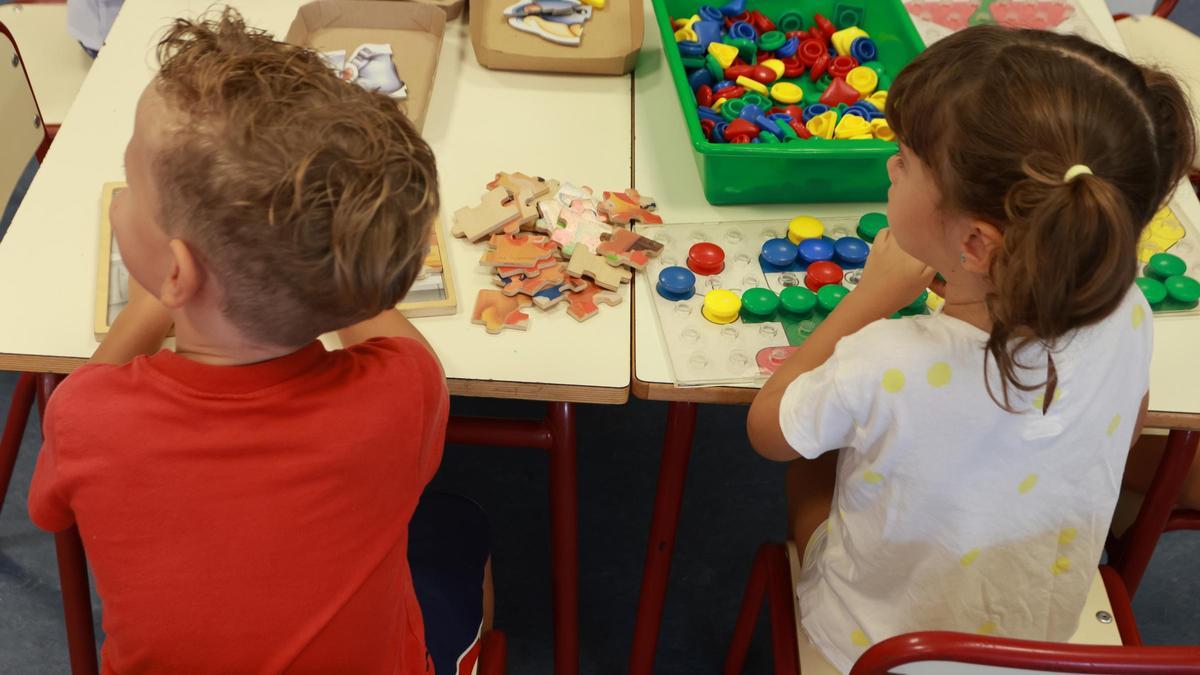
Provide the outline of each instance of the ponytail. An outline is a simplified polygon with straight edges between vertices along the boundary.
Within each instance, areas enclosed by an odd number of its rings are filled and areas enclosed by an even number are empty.
[[[993,326],[986,345],[986,357],[995,362],[1003,387],[998,399],[987,377],[989,393],[1006,409],[1012,410],[1008,387],[1030,392],[1046,382],[1025,384],[1018,372],[1034,365],[1019,362],[1017,355],[1028,345],[1038,344],[1053,352],[1056,339],[1075,328],[1095,323],[1109,314],[1131,286],[1136,275],[1135,248],[1140,229],[1129,212],[1128,202],[1114,184],[1102,177],[1086,173],[1067,178],[1067,163],[1043,153],[1030,156],[1021,166],[1026,177],[1013,184],[1003,202],[1006,215],[1003,246],[993,260],[990,272],[993,288],[986,301]]]

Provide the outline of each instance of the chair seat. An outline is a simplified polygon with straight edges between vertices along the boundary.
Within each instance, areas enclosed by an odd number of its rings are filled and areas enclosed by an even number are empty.
[[[28,73],[45,125],[60,125],[65,118],[93,61],[68,33],[65,4],[0,4],[0,21],[8,27],[15,39]]]
[[[1187,91],[1192,104],[1191,108],[1196,127],[1200,129],[1200,57],[1200,37],[1164,18],[1150,15],[1146,16],[1132,16],[1115,23],[1132,59],[1136,62],[1155,66],[1177,77]],[[1200,170],[1200,138],[1198,138],[1198,151],[1194,169]]]
[[[1068,642],[1076,644],[1122,645],[1122,643],[1108,596],[1102,576],[1096,573],[1093,578],[1077,630]],[[794,590],[799,578],[802,561],[794,543],[789,541],[787,546],[791,580],[792,596],[796,618],[796,637],[801,675],[840,675],[815,646],[810,643],[800,625],[800,610]],[[973,667],[970,672],[987,673],[1013,672],[1003,669],[991,669],[984,667]],[[945,673],[962,673],[968,666],[959,663],[950,665],[950,670],[941,671]],[[1111,620],[1104,624],[1096,617],[1099,612],[1105,612]],[[931,675],[939,671],[920,668],[921,672]],[[918,669],[917,665],[907,667],[915,674]],[[935,666],[938,662],[928,662],[927,666]]]

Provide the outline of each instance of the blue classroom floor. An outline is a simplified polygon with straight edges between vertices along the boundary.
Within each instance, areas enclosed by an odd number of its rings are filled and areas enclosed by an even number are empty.
[[[657,673],[718,673],[756,546],[763,541],[784,537],[783,467],[760,459],[749,449],[744,436],[745,408],[702,405],[688,478],[658,654]],[[667,405],[633,399],[623,407],[585,406],[578,407],[581,671],[590,674],[614,674],[626,669]],[[432,486],[470,496],[482,505],[492,520],[497,601],[496,623],[509,636],[509,672],[523,675],[551,673],[552,657],[548,554],[547,463],[542,452],[450,446]],[[0,520],[0,673],[66,673],[68,668],[52,538],[29,524],[25,504],[39,442],[36,417],[31,422]],[[1200,644],[1200,571],[1200,532],[1164,535],[1133,606],[1144,638],[1148,644]],[[533,418],[543,412],[540,404],[474,399],[454,399],[454,413]],[[767,673],[771,659],[761,629],[746,672]],[[1200,2],[1183,2],[1173,19],[1200,33]],[[7,410],[16,375],[0,372],[0,414]],[[0,239],[11,215],[0,220]]]

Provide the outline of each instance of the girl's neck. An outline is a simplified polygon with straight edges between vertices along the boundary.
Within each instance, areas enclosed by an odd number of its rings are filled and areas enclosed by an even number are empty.
[[[959,283],[946,285],[945,292],[945,302],[943,306],[942,313],[974,326],[987,333],[991,332],[992,322],[987,310],[986,299],[987,289],[980,285]]]

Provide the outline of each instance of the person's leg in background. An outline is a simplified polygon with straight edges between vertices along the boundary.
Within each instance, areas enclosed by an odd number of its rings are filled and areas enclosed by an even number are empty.
[[[479,639],[492,625],[494,592],[492,587],[490,552],[490,528],[485,514],[475,502],[460,496],[443,493],[425,493],[409,526],[409,560],[415,591],[420,604],[425,628],[426,646],[437,675],[465,675],[472,672],[479,655]]]

